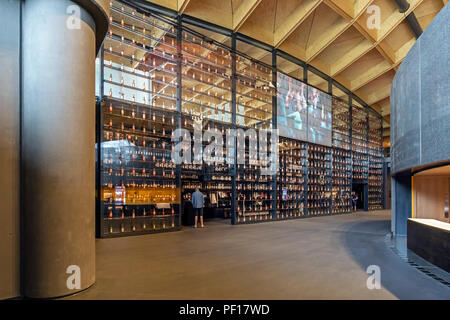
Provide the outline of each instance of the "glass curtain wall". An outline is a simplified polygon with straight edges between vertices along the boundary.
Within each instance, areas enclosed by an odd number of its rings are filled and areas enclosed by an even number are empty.
[[[227,132],[232,126],[232,58],[230,49],[224,44],[231,40],[227,36],[194,26],[183,25],[181,40],[182,68],[181,77],[181,98],[182,128],[188,130],[192,138],[192,163],[182,163],[182,187],[183,211],[187,217],[192,207],[190,200],[192,192],[198,187],[205,197],[205,203],[204,214],[205,218],[217,217],[226,218],[231,217],[232,195],[232,178],[226,158],[230,154],[234,159],[234,154],[231,148],[227,148],[225,136]],[[218,148],[209,149],[208,145],[213,141],[218,143]],[[194,223],[186,218],[184,224],[190,224]]]
[[[351,183],[369,183],[369,204],[371,209],[380,209],[382,189],[381,118],[354,100],[350,101],[348,94],[317,72],[304,68],[304,62],[240,38],[230,32],[216,32],[206,26],[190,25],[181,19],[171,19],[152,12],[142,13],[116,0],[111,2],[110,27],[97,65],[102,80],[97,83],[100,102],[98,108],[98,145],[97,149],[99,236],[105,237],[176,230],[183,224],[188,224],[191,209],[190,196],[197,187],[205,194],[205,217],[231,218],[231,223],[248,223],[350,212]],[[278,137],[278,170],[268,175],[261,172],[269,163],[271,133],[260,134],[266,130],[281,128],[278,104],[286,99],[289,89],[279,85],[293,80],[301,89],[303,97],[290,101],[304,102],[302,123],[306,126],[291,134]],[[190,154],[189,160],[177,165],[173,156],[179,140],[183,141],[181,155]],[[320,119],[320,109],[326,113],[325,125]],[[327,106],[317,110],[317,102]],[[303,138],[294,135],[303,133]],[[179,135],[172,138],[174,131]]]
[[[333,97],[333,131],[332,135],[333,153],[333,191],[332,195],[333,203],[332,202],[333,213],[343,213],[351,211],[352,172],[351,131],[351,111],[348,102],[338,97]]]
[[[177,98],[176,67],[177,52],[176,39],[177,29],[174,23],[154,16],[140,13],[116,1],[111,2],[110,29],[103,45],[103,94],[99,112],[101,132],[99,136],[100,204],[100,235],[108,236],[156,232],[178,229],[180,225],[180,185],[171,156],[172,145],[171,136],[177,124],[176,102]]]
[[[352,175],[353,183],[366,183],[368,178],[369,169],[368,156],[368,144],[367,140],[368,136],[368,121],[367,110],[361,106],[357,101],[353,101],[352,106],[352,134],[351,138],[352,144],[352,169],[353,173]]]
[[[252,57],[271,59],[271,53],[249,45],[241,41],[236,41],[236,67],[235,71],[236,87],[236,115],[237,141],[236,203],[236,223],[241,223],[272,220],[275,204],[273,175],[263,173],[262,169],[270,165],[267,157],[270,153],[270,130],[272,126],[272,98],[276,92],[272,82],[272,67],[257,60]]]
[[[383,188],[383,160],[382,137],[382,121],[377,114],[370,110],[368,113],[369,128],[368,145],[369,167],[369,183],[368,192],[369,210],[377,210],[383,208],[384,195]]]

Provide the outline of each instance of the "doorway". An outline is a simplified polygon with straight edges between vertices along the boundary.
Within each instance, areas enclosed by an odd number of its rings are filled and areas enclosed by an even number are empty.
[[[231,202],[232,197],[231,184],[231,178],[223,178],[219,180],[212,178],[217,175],[213,171],[209,172],[207,167],[202,167],[202,171],[197,172],[194,177],[186,175],[181,179],[182,189],[182,224],[185,226],[194,226],[195,214],[191,199],[196,187],[198,187],[204,198],[203,216],[206,223],[213,220],[224,221],[228,220],[228,224],[231,217]]]
[[[353,183],[352,188],[352,192],[355,192],[358,198],[357,201],[357,210],[361,210],[368,211],[368,184],[366,183]]]

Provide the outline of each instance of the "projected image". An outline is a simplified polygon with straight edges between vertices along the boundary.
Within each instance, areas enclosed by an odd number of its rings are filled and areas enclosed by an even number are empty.
[[[308,87],[308,141],[312,143],[319,144],[327,146],[331,146],[332,128],[332,103],[331,96],[313,87]]]
[[[306,141],[307,139],[307,114],[308,110],[307,97],[307,85],[293,78],[278,72],[277,75],[277,87],[278,91],[277,96],[277,122],[280,136]]]

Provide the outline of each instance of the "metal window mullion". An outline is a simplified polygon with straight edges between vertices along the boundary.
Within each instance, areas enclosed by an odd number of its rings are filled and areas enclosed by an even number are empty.
[[[351,160],[350,165],[350,180],[351,190],[352,192],[353,186],[353,140],[352,142],[353,131],[352,126],[353,128],[353,94],[350,92],[348,95],[349,112],[350,120],[350,128],[349,132],[350,138],[350,156]],[[351,202],[350,200],[350,212],[353,212],[352,200]],[[350,192],[350,196],[351,198],[351,194]]]
[[[277,79],[277,51],[272,49],[272,83],[275,88],[275,92],[272,98],[272,130],[277,130],[277,85],[276,87]],[[278,170],[275,170],[275,172],[272,176],[271,186],[272,190],[272,218],[274,221],[277,217],[277,176]],[[279,162],[277,167],[279,167]],[[276,160],[279,161],[279,159]],[[278,145],[278,140],[277,143]]]
[[[181,129],[182,125],[182,121],[181,117],[182,113],[182,45],[182,23],[181,16],[177,16],[177,30],[176,38],[177,52],[176,77],[177,85],[176,90],[177,98],[176,102],[177,118],[177,128]],[[178,227],[181,227],[182,222],[183,204],[181,190],[182,184],[181,182],[182,168],[181,164],[176,164],[176,184],[178,188],[179,200]]]
[[[103,166],[101,154],[102,154],[102,149],[103,125],[102,103],[104,95],[104,44],[102,44],[100,50],[100,76],[99,100],[97,103],[96,108],[97,112],[96,117],[97,148],[97,163],[96,174],[97,190],[96,213],[98,225],[97,234],[98,237],[104,237],[104,219],[103,215],[102,194],[102,166]]]
[[[232,47],[231,50],[231,66],[232,70],[231,81],[231,102],[232,124],[232,129],[236,130],[236,81],[236,34],[232,32],[231,39],[231,43]],[[236,213],[237,197],[236,186],[237,164],[237,139],[238,138],[234,137],[233,149],[233,156],[234,160],[232,166],[231,164],[230,172],[232,179],[231,209],[231,223],[232,225],[236,224]]]

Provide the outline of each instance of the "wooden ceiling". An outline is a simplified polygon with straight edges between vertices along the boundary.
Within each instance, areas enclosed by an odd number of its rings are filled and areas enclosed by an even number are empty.
[[[394,0],[148,0],[148,1],[244,34],[278,48],[306,62],[332,77],[357,95],[383,116],[385,143],[389,144],[390,110],[390,91],[392,82],[398,67],[416,40],[405,18],[413,11],[423,31],[449,0],[408,0],[410,7],[405,13],[401,13]],[[374,13],[367,9],[374,5],[380,10],[380,24],[378,29],[370,29],[367,22]],[[285,62],[284,71],[299,78],[299,70],[295,65]],[[318,77],[308,79],[317,87],[327,88],[327,82]],[[271,61],[266,53],[256,51],[255,58]],[[338,91],[333,91],[333,94],[340,95]]]

